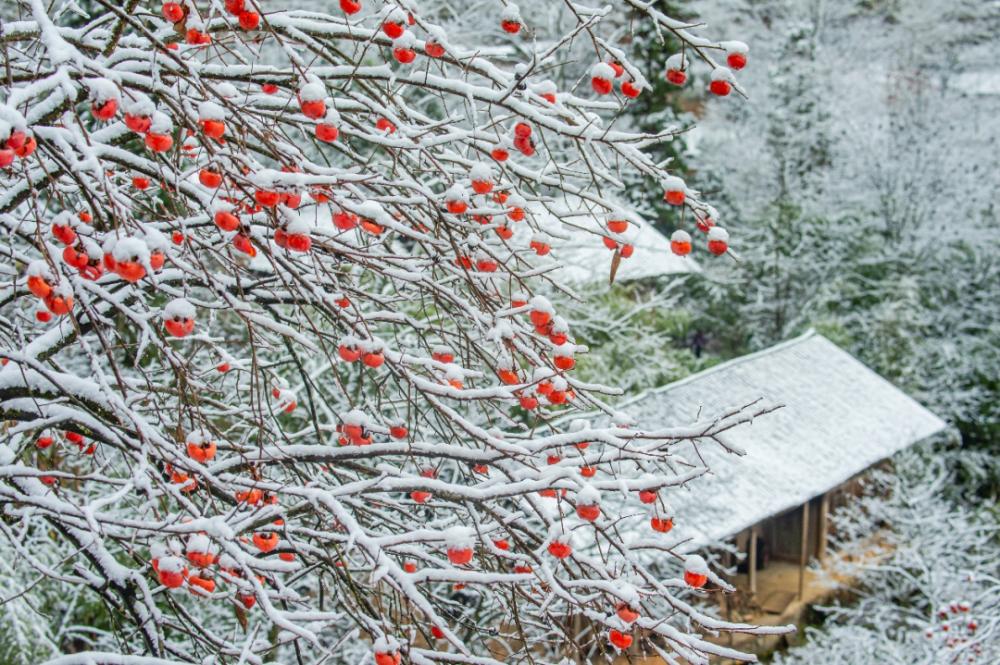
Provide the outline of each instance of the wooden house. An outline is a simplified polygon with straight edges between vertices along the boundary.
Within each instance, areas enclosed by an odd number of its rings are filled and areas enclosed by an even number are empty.
[[[760,400],[782,408],[723,434],[723,442],[738,454],[727,452],[720,445],[682,446],[679,455],[692,465],[707,465],[710,471],[682,488],[671,488],[666,497],[676,516],[673,537],[680,551],[702,551],[721,544],[744,555],[723,557],[736,572],[731,581],[740,591],[724,598],[723,613],[735,619],[774,624],[797,621],[810,601],[818,600],[828,589],[812,587],[807,563],[828,556],[829,513],[837,504],[850,499],[864,473],[902,450],[945,430],[946,423],[819,333],[811,332],[787,342],[719,365],[643,395],[624,405],[622,409],[643,423],[683,424],[706,419],[726,406],[739,407]]]

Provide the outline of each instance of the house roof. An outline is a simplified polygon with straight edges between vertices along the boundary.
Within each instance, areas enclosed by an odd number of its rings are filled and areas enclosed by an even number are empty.
[[[608,282],[613,253],[603,245],[602,236],[606,235],[603,218],[598,218],[583,205],[573,207],[562,203],[548,205],[546,209],[537,204],[529,209],[542,229],[559,240],[553,247],[552,257],[560,263],[559,274],[568,281],[577,284]],[[672,253],[669,239],[634,212],[628,211],[623,213],[633,224],[626,238],[636,248],[632,257],[621,261],[615,278],[616,282],[687,273],[700,272],[699,264],[691,257],[680,257]]]
[[[725,539],[765,519],[795,507],[834,488],[883,459],[946,428],[944,421],[820,334],[810,332],[791,341],[725,363],[635,398],[621,408],[647,427],[663,427],[701,421],[726,407],[743,406],[761,398],[784,407],[726,432],[724,440],[747,453],[743,456],[726,452],[714,443],[699,445],[700,458],[690,443],[682,444],[678,453],[692,464],[703,467],[702,457],[711,471],[683,487],[670,489],[665,498],[676,515],[673,536],[678,542],[689,539],[680,549],[691,549]]]

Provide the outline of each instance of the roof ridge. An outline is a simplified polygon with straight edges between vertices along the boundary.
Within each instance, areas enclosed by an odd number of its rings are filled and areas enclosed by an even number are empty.
[[[806,332],[796,337],[765,348],[752,353],[736,357],[705,369],[668,384],[647,390],[630,399],[618,408],[625,408],[651,396],[668,392],[673,389],[737,365],[784,350],[802,343],[814,337],[822,338],[843,352],[848,353],[813,328],[809,328]],[[864,366],[870,371],[874,371]]]

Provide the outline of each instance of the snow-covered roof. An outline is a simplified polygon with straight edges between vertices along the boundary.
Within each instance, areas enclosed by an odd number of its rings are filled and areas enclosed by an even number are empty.
[[[952,78],[952,85],[956,88],[968,94],[981,95],[1000,95],[1000,74],[994,70],[990,70],[962,72]]]
[[[726,433],[723,441],[745,451],[745,456],[727,453],[716,443],[704,443],[698,447],[711,472],[692,481],[687,488],[671,488],[664,497],[676,516],[673,536],[678,540],[691,539],[682,550],[719,541],[834,488],[883,459],[946,428],[944,421],[820,334],[810,332],[798,338],[751,355],[732,360],[636,398],[622,408],[649,428],[689,423],[712,415],[725,406],[743,406],[761,398],[766,402],[785,406]],[[681,453],[691,464],[703,465],[688,443]]]
[[[613,252],[605,247],[602,241],[605,221],[585,211],[559,211],[558,216],[539,207],[532,207],[531,211],[540,226],[550,234],[562,239],[552,246],[555,257],[563,266],[558,273],[567,281],[578,284],[601,282],[608,283]],[[692,257],[680,257],[672,253],[669,239],[631,210],[623,215],[633,223],[626,237],[636,249],[630,258],[622,260],[616,274],[616,282],[701,271],[697,262]]]
[[[669,239],[648,224],[640,228],[634,242],[635,251],[633,256],[620,262],[615,281],[619,282],[684,273],[700,272],[700,268],[695,260],[689,257],[680,257],[672,253]],[[567,280],[577,283],[608,282],[613,253],[604,246],[599,237],[587,232],[573,230],[570,240],[560,246],[561,273]]]

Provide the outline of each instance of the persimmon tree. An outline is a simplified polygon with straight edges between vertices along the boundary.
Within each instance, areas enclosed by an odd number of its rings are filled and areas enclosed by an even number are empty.
[[[719,621],[698,610],[691,596],[730,588],[695,555],[682,554],[668,532],[673,520],[699,519],[668,512],[669,494],[710,469],[674,465],[671,449],[680,440],[722,445],[722,433],[761,414],[755,405],[709,413],[700,423],[634,423],[614,412],[615,387],[574,379],[575,359],[587,352],[541,290],[560,288],[558,238],[539,240],[533,216],[544,210],[569,227],[595,219],[610,262],[636,260],[629,240],[638,223],[614,202],[625,172],[661,181],[667,201],[709,230],[711,207],[645,150],[674,138],[674,130],[634,132],[616,128],[613,120],[659,71],[639,71],[601,31],[622,10],[683,46],[671,68],[705,68],[717,93],[739,90],[724,62],[734,50],[635,0],[615,9],[566,5],[570,28],[555,35],[533,29],[510,2],[493,7],[491,44],[518,38],[518,49],[479,49],[478,37],[447,31],[447,6],[344,0],[328,11],[277,9],[253,0],[158,3],[106,0],[60,5],[23,0],[2,23],[4,104],[0,104],[2,252],[0,410],[5,421],[0,456],[1,529],[16,570],[3,600],[14,601],[41,585],[77,599],[83,591],[104,605],[104,630],[79,626],[59,662],[332,662],[372,654],[379,665],[408,661],[489,663],[600,657],[617,649],[660,654],[669,662],[706,663],[711,654],[753,660],[706,638],[724,631],[781,631]],[[589,54],[588,75],[573,88],[532,87],[569,47]],[[716,232],[710,252],[727,252]]]

